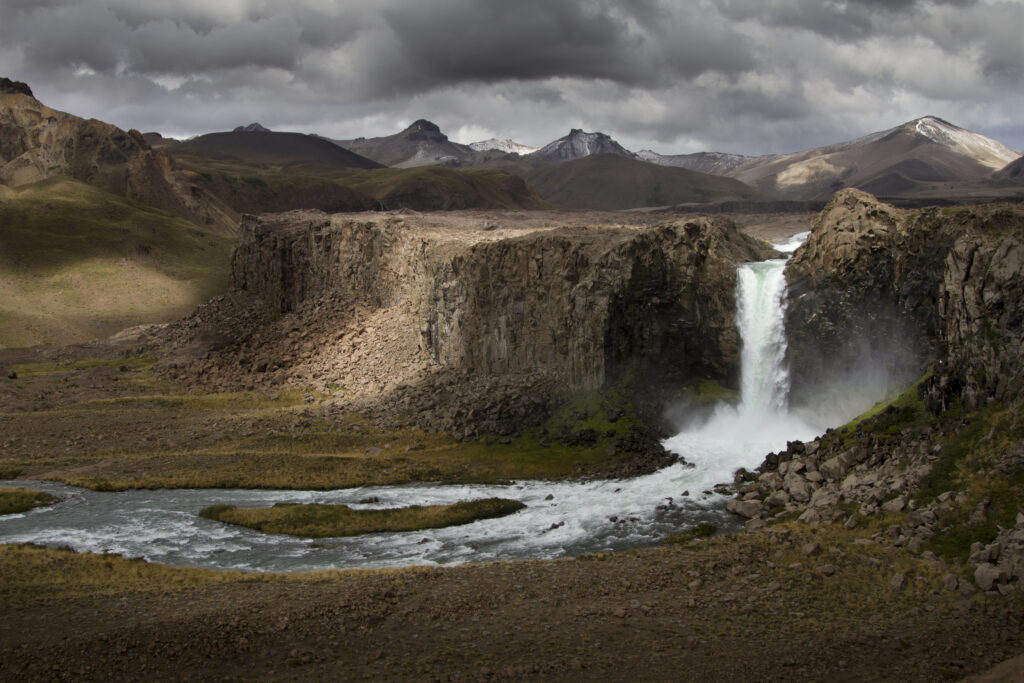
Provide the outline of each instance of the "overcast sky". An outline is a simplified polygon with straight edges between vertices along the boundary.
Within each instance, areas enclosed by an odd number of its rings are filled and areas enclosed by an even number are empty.
[[[1017,150],[1024,148],[1024,0],[694,0],[288,0],[0,0],[0,75],[28,82],[39,99],[54,108],[132,128],[182,137],[258,121],[275,130],[314,132],[337,138],[393,134],[419,117],[431,119],[455,141],[468,142],[496,136],[540,146],[577,128],[608,133],[630,149],[677,153],[711,150],[751,154],[794,151],[860,136],[930,113],[997,139]]]

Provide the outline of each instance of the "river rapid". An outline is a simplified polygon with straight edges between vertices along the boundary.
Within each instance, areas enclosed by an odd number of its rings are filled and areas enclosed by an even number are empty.
[[[510,485],[455,486],[420,484],[325,491],[181,490],[95,492],[48,482],[8,481],[0,485],[26,486],[56,494],[63,499],[56,505],[0,518],[0,543],[34,543],[92,552],[108,552],[170,564],[256,571],[297,571],[339,568],[432,565],[528,558],[550,558],[652,545],[667,535],[708,520],[724,530],[738,528],[738,520],[724,511],[727,497],[713,493],[715,483],[730,482],[737,467],[755,468],[766,453],[783,449],[789,439],[808,440],[853,415],[812,416],[792,414],[787,405],[789,378],[785,362],[786,340],[783,324],[785,258],[741,265],[738,271],[737,324],[743,341],[741,400],[737,406],[721,405],[702,423],[692,424],[663,444],[685,460],[649,475],[629,479],[580,482],[521,481]],[[255,508],[281,502],[340,503],[359,508],[441,504],[486,497],[513,498],[528,506],[514,515],[444,529],[317,540],[270,535],[197,517],[200,509],[215,502]],[[777,247],[790,253],[807,237],[806,232]],[[371,504],[358,502],[371,498],[378,500]]]

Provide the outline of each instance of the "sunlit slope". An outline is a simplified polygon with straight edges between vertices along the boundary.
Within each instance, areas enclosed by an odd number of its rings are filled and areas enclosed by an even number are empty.
[[[176,319],[207,298],[227,289],[231,238],[154,209],[67,178],[53,178],[13,189],[0,186],[0,348],[44,343],[65,344],[108,335],[131,325]]]

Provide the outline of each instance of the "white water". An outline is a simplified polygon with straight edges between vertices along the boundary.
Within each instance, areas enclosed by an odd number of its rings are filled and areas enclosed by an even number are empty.
[[[788,375],[785,365],[785,335],[781,325],[785,286],[782,260],[743,265],[739,270],[738,321],[743,341],[741,403],[737,406],[720,406],[705,424],[691,428],[665,441],[665,447],[683,456],[690,466],[678,463],[650,475],[624,480],[552,483],[527,481],[505,486],[408,485],[319,492],[229,490],[172,490],[99,493],[43,482],[6,482],[54,492],[66,498],[59,504],[20,515],[0,516],[0,543],[32,542],[55,546],[66,545],[80,551],[107,552],[177,564],[265,571],[289,571],[334,568],[440,564],[522,558],[546,558],[648,545],[702,521],[712,521],[723,528],[735,527],[738,522],[724,511],[725,497],[710,492],[715,483],[730,482],[737,467],[756,468],[767,452],[784,448],[787,440],[812,438],[827,426],[806,423],[786,411]],[[278,502],[345,503],[357,508],[446,503],[492,496],[519,499],[529,507],[511,516],[444,529],[315,541],[261,533],[197,517],[200,508],[216,503],[263,507]],[[371,506],[357,503],[372,496],[380,500]],[[798,241],[782,246],[788,252],[796,248]]]

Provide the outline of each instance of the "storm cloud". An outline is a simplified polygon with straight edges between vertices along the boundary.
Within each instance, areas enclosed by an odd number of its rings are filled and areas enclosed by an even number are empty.
[[[418,118],[429,118],[461,142],[497,135],[540,146],[574,127],[607,132],[631,149],[651,148],[664,153],[715,150],[752,154],[791,151],[851,138],[930,113],[1017,147],[1024,147],[1024,127],[1019,118],[1024,90],[1023,2],[988,0],[707,0],[688,4],[657,0],[418,0],[414,4],[397,0],[246,0],[157,2],[152,0],[5,0],[0,9],[0,74],[30,83],[39,99],[56,108],[130,127],[179,136],[227,129],[256,120],[274,129],[313,132],[341,138],[390,134]]]

